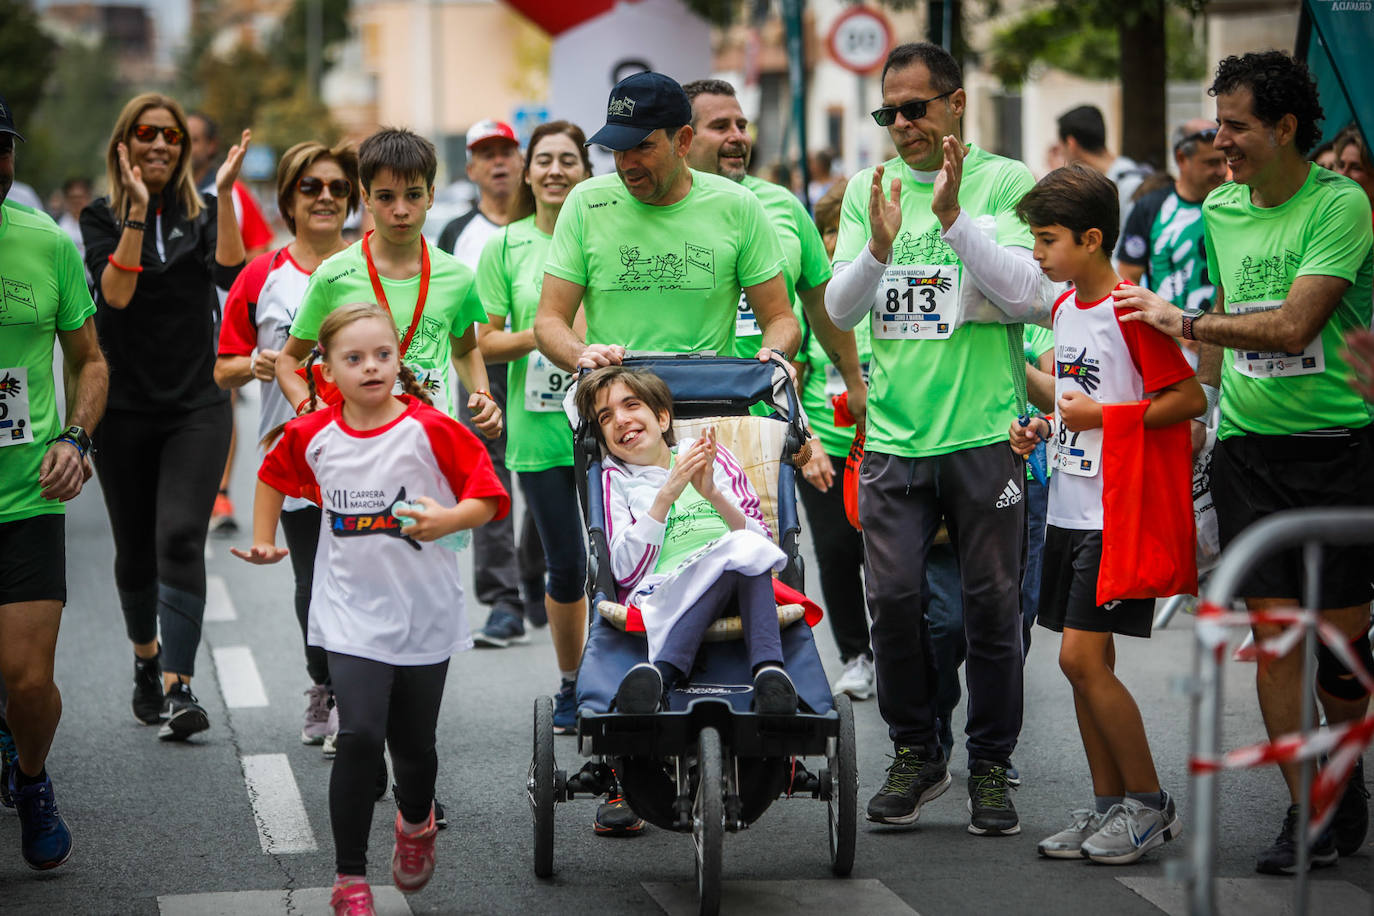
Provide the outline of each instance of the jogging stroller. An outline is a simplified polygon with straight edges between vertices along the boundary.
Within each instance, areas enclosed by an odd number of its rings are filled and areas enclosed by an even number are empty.
[[[589,533],[590,629],[577,683],[579,753],[609,762],[634,813],[661,829],[692,833],[701,913],[716,914],[720,905],[723,836],[752,824],[779,796],[816,798],[826,803],[831,870],[837,877],[850,874],[855,853],[857,786],[854,720],[848,696],[832,696],[812,634],[797,605],[779,608],[784,664],[798,691],[799,709],[796,715],[764,715],[751,712],[752,678],[737,616],[716,620],[699,652],[693,672],[670,694],[668,710],[647,714],[624,714],[610,709],[624,673],[648,657],[645,634],[625,630],[626,609],[619,604],[611,571],[601,490],[602,454],[588,423],[580,422],[576,434],[577,479]],[[789,460],[807,439],[794,387],[780,363],[693,355],[625,360],[626,365],[655,371],[673,392],[676,432],[692,437],[710,425],[744,467],[787,562],[778,579],[800,592],[803,584],[793,466]],[[556,767],[550,696],[535,700],[533,750],[527,785],[533,817],[535,874],[546,878],[552,871],[555,804],[599,791]],[[795,759],[807,756],[824,758],[814,774]],[[750,416],[756,403],[772,410],[770,416]]]

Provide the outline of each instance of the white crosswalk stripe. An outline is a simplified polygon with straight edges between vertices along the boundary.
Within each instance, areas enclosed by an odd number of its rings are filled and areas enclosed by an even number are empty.
[[[266,692],[251,650],[248,646],[227,646],[212,648],[212,655],[226,707],[233,708],[267,707],[269,703]]]
[[[255,815],[262,851],[271,854],[308,853],[317,851],[318,847],[306,813],[301,794],[286,754],[244,755],[242,762],[244,777]]]

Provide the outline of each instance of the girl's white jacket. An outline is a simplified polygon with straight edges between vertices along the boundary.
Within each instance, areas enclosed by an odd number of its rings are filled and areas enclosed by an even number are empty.
[[[611,569],[621,602],[640,608],[648,638],[650,659],[655,659],[672,624],[679,619],[724,572],[737,571],[750,576],[784,567],[787,557],[773,542],[760,506],[760,500],[734,456],[723,446],[718,446],[714,472],[715,487],[740,508],[746,519],[746,528],[724,535],[690,555],[671,570],[654,572],[663,543],[667,523],[655,521],[649,514],[650,507],[669,476],[668,469],[656,466],[629,465],[609,456],[603,462],[602,487]],[[674,447],[675,455],[686,451],[694,440],[684,439]]]

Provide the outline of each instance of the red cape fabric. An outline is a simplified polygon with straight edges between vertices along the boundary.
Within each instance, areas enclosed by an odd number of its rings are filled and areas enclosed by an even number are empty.
[[[805,623],[814,628],[824,616],[822,610],[817,604],[802,593],[774,578],[773,585],[775,600],[778,605],[799,604],[803,606]],[[645,632],[640,609],[634,605],[628,605],[627,610],[625,632]]]
[[[1197,593],[1196,543],[1192,494],[1191,442],[1188,422],[1147,430],[1142,422],[1149,400],[1132,403],[1103,406],[1104,454],[1111,457],[1103,463],[1103,545],[1096,592],[1098,605],[1124,598],[1154,598]]]

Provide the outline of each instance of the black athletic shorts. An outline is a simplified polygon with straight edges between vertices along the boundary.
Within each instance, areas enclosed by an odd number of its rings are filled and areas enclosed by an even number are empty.
[[[1353,430],[1319,430],[1308,434],[1284,436],[1240,435],[1218,441],[1213,454],[1212,491],[1222,549],[1251,524],[1283,509],[1374,506],[1374,426]],[[1336,609],[1368,603],[1374,595],[1370,577],[1374,572],[1374,544],[1349,547],[1326,547],[1323,553],[1320,609]],[[1240,584],[1239,597],[1303,599],[1302,551],[1297,548],[1267,556]]]
[[[1102,532],[1098,530],[1075,530],[1048,525],[1045,536],[1038,624],[1060,633],[1065,628],[1148,638],[1151,634],[1155,603],[1154,599],[1120,599],[1102,607],[1095,602],[1102,548]]]
[[[65,515],[60,514],[42,514],[24,519],[0,523],[0,605],[32,601],[55,600],[66,604]]]

